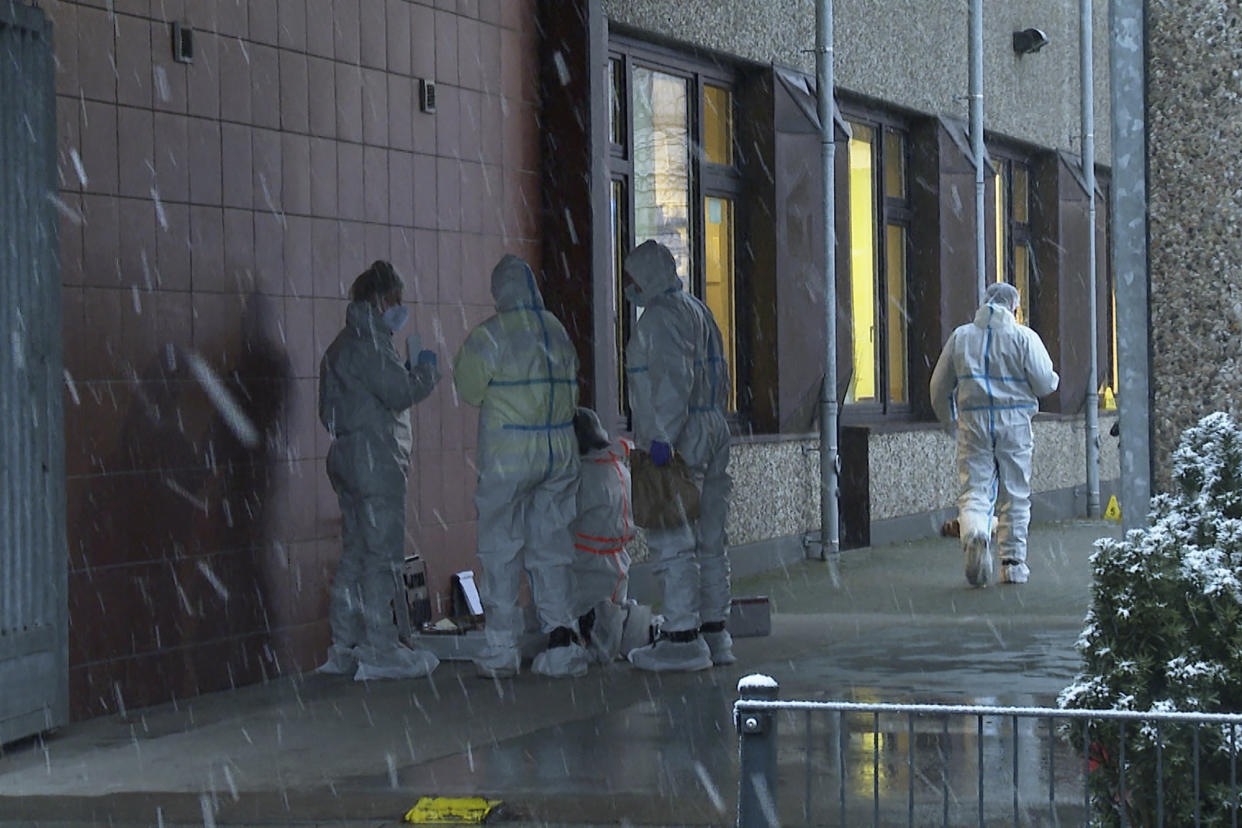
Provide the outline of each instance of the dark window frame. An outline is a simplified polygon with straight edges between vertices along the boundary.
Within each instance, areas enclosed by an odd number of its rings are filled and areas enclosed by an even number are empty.
[[[873,201],[876,211],[872,218],[873,242],[876,264],[873,276],[877,300],[875,325],[878,332],[877,359],[877,401],[844,403],[841,407],[841,425],[861,425],[910,421],[915,419],[912,390],[908,387],[912,372],[910,366],[916,341],[912,324],[907,321],[906,383],[906,402],[890,402],[891,382],[889,367],[887,266],[888,262],[886,228],[891,225],[903,227],[905,231],[905,259],[906,301],[909,302],[913,226],[915,219],[911,195],[912,118],[874,104],[838,95],[837,103],[843,120],[868,126],[873,130]],[[891,132],[902,136],[902,159],[905,176],[905,200],[889,197],[886,190],[886,166],[884,136]],[[848,204],[849,181],[838,187],[838,204],[843,195]],[[912,316],[907,309],[907,320]]]

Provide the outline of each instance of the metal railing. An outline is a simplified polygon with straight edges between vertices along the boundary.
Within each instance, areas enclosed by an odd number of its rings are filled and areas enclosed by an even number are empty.
[[[906,704],[778,700],[779,684],[768,676],[748,676],[740,680],[733,714],[739,737],[738,827],[785,825],[1073,825],[1078,824],[1239,825],[1237,760],[1242,715],[966,705]],[[1204,814],[1210,786],[1217,803],[1213,815]],[[787,732],[800,718],[804,726],[803,739]]]

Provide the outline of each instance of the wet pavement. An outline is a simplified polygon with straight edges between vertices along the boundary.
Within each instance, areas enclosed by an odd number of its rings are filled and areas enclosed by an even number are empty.
[[[649,675],[618,663],[571,682],[526,675],[500,682],[475,679],[468,664],[445,663],[430,681],[356,683],[338,678],[303,676],[73,725],[48,738],[8,747],[0,759],[0,824],[392,824],[421,796],[483,795],[504,800],[510,820],[528,824],[732,824],[737,792],[737,742],[731,711],[738,677],[760,671],[779,679],[782,698],[1050,706],[1078,667],[1073,648],[1089,601],[1092,540],[1119,532],[1114,523],[1073,522],[1032,527],[1030,585],[968,589],[956,541],[937,539],[843,553],[836,564],[809,561],[735,583],[735,594],[767,594],[774,608],[772,636],[737,640],[738,665],[690,675]],[[1080,817],[1081,766],[1043,722],[1019,721],[1016,752],[1011,721],[940,720],[822,714],[781,715],[779,812],[785,824],[841,824],[841,790],[845,791],[847,825],[871,823],[877,790],[880,824],[941,822],[947,800],[951,823],[976,822],[981,744],[986,823],[1012,821],[1014,755],[1019,765],[1019,811],[1023,824],[1048,824],[1049,777],[1053,777],[1060,821]]]

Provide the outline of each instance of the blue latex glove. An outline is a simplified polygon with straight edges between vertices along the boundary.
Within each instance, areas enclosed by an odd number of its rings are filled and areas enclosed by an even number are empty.
[[[418,365],[429,364],[436,367],[438,359],[436,352],[424,349],[419,352],[417,358]]]
[[[673,450],[669,444],[658,441],[652,441],[650,448],[650,455],[655,466],[660,467],[664,466],[672,460]]]

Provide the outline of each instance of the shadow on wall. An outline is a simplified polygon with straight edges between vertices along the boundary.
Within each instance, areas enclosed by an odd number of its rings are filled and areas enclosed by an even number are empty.
[[[270,610],[287,580],[277,501],[276,469],[286,454],[283,424],[291,373],[288,357],[278,337],[271,299],[252,293],[232,330],[208,332],[225,337],[218,364],[169,344],[147,358],[141,372],[134,371],[115,446],[105,463],[110,485],[94,487],[76,520],[90,539],[74,557],[75,576],[70,581],[71,696],[75,717],[99,715],[260,680],[280,670],[270,642],[282,621]]]

